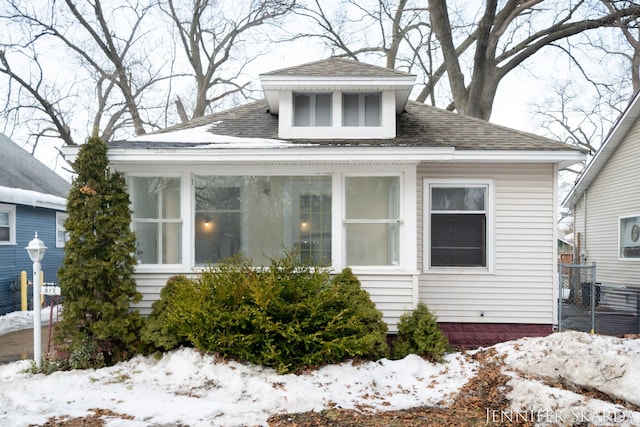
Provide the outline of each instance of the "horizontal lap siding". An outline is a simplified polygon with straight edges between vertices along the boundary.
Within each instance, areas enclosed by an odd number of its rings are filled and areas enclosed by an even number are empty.
[[[399,318],[404,312],[413,308],[413,276],[407,275],[358,275],[361,285],[370,295],[371,299],[383,314],[383,319],[389,326],[389,332],[393,333],[397,331],[396,325]],[[132,307],[139,310],[142,315],[150,315],[153,302],[160,298],[160,292],[168,279],[173,274],[157,274],[137,273],[135,277],[139,291],[143,297],[141,301]]]
[[[552,165],[523,164],[519,165],[476,165],[422,164],[418,170],[418,223],[419,231],[418,262],[422,272],[423,260],[422,240],[423,226],[423,179],[453,179],[458,178],[479,179],[492,178],[495,184],[494,233],[494,269],[492,273],[469,274],[446,274],[422,273],[419,278],[419,299],[435,311],[441,322],[517,323],[553,324],[554,251],[554,170]]]
[[[619,217],[640,215],[640,169],[638,165],[640,161],[640,121],[638,121],[604,166],[587,191],[586,202],[586,212],[587,230],[583,240],[583,250],[586,237],[587,263],[596,262],[597,268],[597,280],[604,283],[640,285],[640,260],[618,260],[618,227]],[[576,232],[584,232],[584,197],[576,213],[579,217]]]

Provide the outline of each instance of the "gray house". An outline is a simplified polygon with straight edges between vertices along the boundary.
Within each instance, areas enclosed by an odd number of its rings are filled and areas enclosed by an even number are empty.
[[[66,237],[64,226],[67,194],[70,188],[70,184],[4,135],[0,133],[0,150],[2,161],[0,169],[0,315],[21,309],[19,276],[21,271],[26,271],[31,281],[33,265],[25,249],[35,232],[48,248],[42,263],[45,281],[57,282],[57,271],[61,264],[64,256],[64,244]]]
[[[640,159],[640,94],[636,93],[628,106],[614,125],[597,153],[582,173],[571,192],[564,201],[564,206],[573,209],[575,224],[575,244],[584,263],[597,262],[597,280],[608,285],[631,285],[640,286],[640,169],[635,162]]]
[[[584,159],[585,155],[573,146],[407,100],[415,82],[415,75],[343,59],[332,58],[259,75],[264,99],[150,134],[107,144],[110,166],[127,174],[139,262],[135,277],[143,299],[137,308],[147,314],[170,275],[190,273],[240,251],[258,264],[287,248],[297,248],[303,257],[327,263],[336,272],[349,265],[382,312],[393,333],[400,315],[424,301],[437,315],[441,325],[454,344],[485,344],[528,335],[543,335],[552,331],[557,283],[557,234],[556,229],[557,169]],[[76,158],[77,146],[66,150],[69,161]]]

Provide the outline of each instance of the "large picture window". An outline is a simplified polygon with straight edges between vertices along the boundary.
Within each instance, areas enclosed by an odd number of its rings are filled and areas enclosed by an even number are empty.
[[[640,216],[632,216],[628,217],[619,217],[619,259],[631,259],[640,260]]]
[[[488,267],[488,228],[491,220],[490,214],[489,184],[461,183],[428,183],[425,204],[428,208],[428,253],[428,267]]]
[[[331,175],[315,176],[195,176],[194,182],[195,210],[195,264],[200,265],[214,263],[239,253],[244,255],[258,265],[269,265],[269,259],[282,253],[284,249],[297,249],[303,258],[326,264],[331,262],[332,221],[331,216]]]
[[[347,265],[364,266],[376,265],[381,266],[395,266],[399,265],[401,213],[400,204],[400,178],[396,176],[347,176],[345,180],[344,200],[345,212],[343,221],[344,227]]]
[[[306,127],[321,126],[332,126],[331,115],[331,111],[332,96],[330,93],[322,94],[303,94],[297,93],[293,95],[294,126],[302,126]]]
[[[182,262],[182,250],[181,245],[182,237],[181,196],[181,179],[177,177],[148,177],[128,176],[128,188],[132,205],[132,225],[137,241],[136,255],[139,263],[144,264],[178,264]]]

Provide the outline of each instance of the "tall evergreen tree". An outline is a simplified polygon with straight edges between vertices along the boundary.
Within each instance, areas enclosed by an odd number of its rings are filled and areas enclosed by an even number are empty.
[[[68,218],[65,224],[70,239],[65,243],[65,258],[58,274],[62,293],[64,309],[62,319],[56,327],[55,342],[62,358],[68,360],[70,368],[86,368],[112,364],[132,356],[139,342],[139,335],[142,319],[138,312],[130,310],[130,303],[139,301],[141,297],[137,291],[133,275],[135,264],[135,235],[130,227],[131,213],[125,179],[119,172],[112,173],[109,168],[105,141],[97,137],[92,137],[80,149],[74,167],[78,177],[74,180],[67,202]]]

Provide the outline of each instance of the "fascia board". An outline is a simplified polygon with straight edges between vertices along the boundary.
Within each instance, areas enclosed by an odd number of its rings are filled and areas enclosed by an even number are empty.
[[[287,90],[291,89],[324,86],[336,88],[358,86],[388,88],[411,89],[415,82],[415,76],[377,77],[338,77],[316,76],[289,76],[285,77],[281,76],[264,76],[259,79],[264,90]]]
[[[456,150],[452,161],[462,162],[487,163],[507,163],[511,162],[520,163],[557,163],[560,169],[582,161],[586,159],[586,154],[576,150],[559,151],[525,150],[507,150],[503,151],[489,150]]]
[[[422,161],[435,161],[442,162],[451,161],[454,152],[453,148],[446,147],[440,148],[416,148],[412,147],[399,149],[393,147],[371,148],[356,147],[326,148],[293,148],[266,150],[262,149],[196,149],[179,149],[153,150],[152,157],[149,150],[141,149],[109,149],[108,154],[110,162],[121,164],[141,163],[148,164],[192,164],[196,163],[217,164],[233,164],[280,163],[293,164],[297,163],[308,164],[314,163],[351,164],[383,163],[406,164],[416,164]]]

